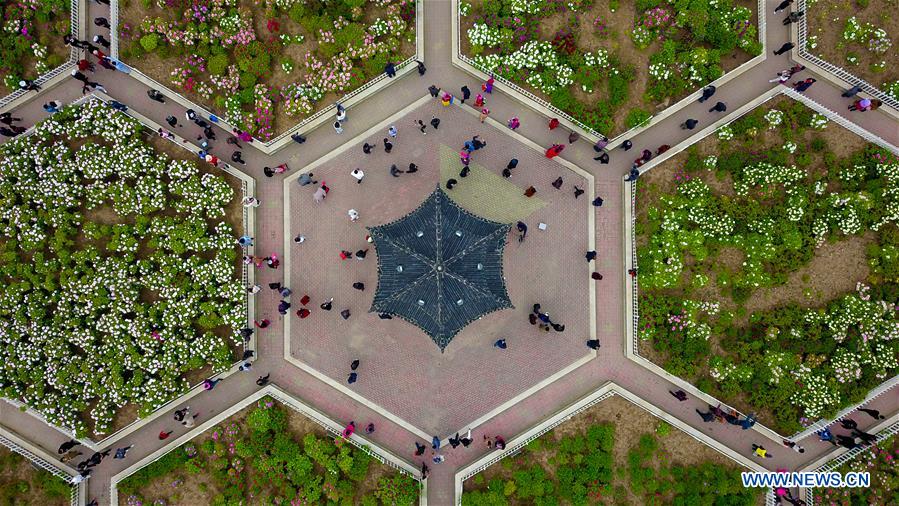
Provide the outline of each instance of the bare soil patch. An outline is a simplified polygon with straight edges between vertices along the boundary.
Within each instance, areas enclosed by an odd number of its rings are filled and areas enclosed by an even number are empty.
[[[883,90],[885,85],[899,80],[899,68],[895,63],[899,57],[899,17],[896,13],[899,1],[895,0],[881,0],[872,2],[856,0],[819,0],[811,5],[807,14],[808,35],[817,37],[817,47],[808,51],[825,60],[846,70]],[[854,16],[862,27],[867,23],[884,30],[892,45],[885,53],[876,53],[868,48],[868,40],[856,41],[845,41],[843,33],[847,20]],[[886,67],[879,71],[874,65],[886,61]]]

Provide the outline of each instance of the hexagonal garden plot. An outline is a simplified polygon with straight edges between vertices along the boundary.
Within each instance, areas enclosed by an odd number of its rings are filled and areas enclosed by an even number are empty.
[[[899,372],[899,319],[894,308],[899,306],[899,228],[896,224],[899,207],[899,162],[894,155],[832,124],[822,115],[789,98],[778,98],[737,120],[677,156],[653,168],[638,181],[636,227],[640,297],[640,353],[745,413],[756,411],[761,422],[782,434],[793,434],[809,423],[862,399],[867,391]]]
[[[2,394],[39,410],[52,423],[84,434],[103,434],[152,411],[210,373],[230,367],[242,339],[236,332],[246,324],[240,256],[235,237],[243,229],[239,182],[197,167],[196,158],[183,153],[175,160],[151,146],[140,123],[93,98],[83,105],[70,106],[38,124],[33,134],[8,141],[0,147],[4,170],[0,182],[0,245],[3,251],[0,266],[4,281],[0,302],[2,364],[0,375]]]
[[[189,99],[225,118],[232,124],[265,141],[281,133],[382,73],[387,62],[401,62],[415,54],[415,0],[356,0],[345,2],[293,0],[175,0],[131,1],[119,8],[118,37],[121,58],[157,81],[169,85]]]
[[[297,174],[285,181],[289,219],[285,234],[294,304],[285,324],[291,361],[330,380],[334,386],[370,401],[425,434],[447,434],[508,407],[518,398],[541,386],[541,382],[593,355],[583,342],[596,333],[591,326],[590,271],[583,254],[591,248],[588,214],[593,212],[588,193],[576,200],[572,195],[574,184],[590,192],[593,178],[573,172],[510,135],[509,131],[480,123],[470,112],[429,100],[391,119],[401,128],[390,155],[381,146],[387,125],[344,145],[343,149],[308,169],[318,184],[297,185]],[[514,226],[507,236],[502,268],[513,307],[488,313],[463,327],[442,352],[422,329],[398,318],[383,319],[370,311],[378,284],[379,250],[366,243],[367,227],[390,223],[412,212],[451,177],[459,183],[445,193],[470,214],[501,223],[525,222],[530,230],[522,243],[518,241]],[[566,328],[561,332],[544,333],[527,320],[535,302]],[[488,145],[471,154],[471,174],[460,178],[459,149],[476,134]],[[429,127],[426,135],[406,125],[435,116],[441,119],[438,132]],[[296,301],[305,294],[310,297],[308,318],[298,318]],[[323,181],[331,189],[323,202],[315,202],[312,195]],[[358,382],[347,384],[350,362],[359,358]],[[513,156],[520,162],[508,180],[500,174]],[[414,162],[418,172],[390,176],[391,164],[405,171]],[[419,310],[432,312],[433,298],[422,296]],[[360,185],[349,172],[358,167],[366,173]],[[370,156],[363,153],[362,142],[378,144]],[[491,345],[503,337],[509,345],[504,351]],[[558,177],[564,178],[561,191],[550,185]],[[537,193],[529,199],[523,192],[533,184]],[[349,209],[359,212],[359,221],[350,221]],[[307,239],[298,245],[289,239],[301,234]],[[353,253],[353,258],[341,260],[342,249]],[[319,306],[333,297],[330,312]],[[359,250],[367,251],[364,260],[357,260]],[[351,312],[348,320],[340,317],[343,310]],[[363,292],[353,287],[353,283],[362,283]]]
[[[744,469],[735,462],[621,397],[614,395],[581,412],[497,463],[464,481],[462,500],[464,505],[537,503],[541,501],[562,504],[606,503],[619,504],[673,504],[674,498],[695,504],[710,504],[722,500],[728,504],[748,506],[765,503],[761,490],[743,488],[739,473]],[[492,441],[496,435],[488,433]],[[474,444],[482,444],[479,437]]]
[[[756,24],[757,3],[749,0],[728,0],[676,3],[648,0],[625,2],[602,0],[523,0],[519,2],[497,2],[486,0],[459,0],[460,50],[475,66],[522,86],[591,128],[610,137],[643,123],[657,112],[761,53]]]
[[[264,504],[317,504],[328,502],[351,504],[412,506],[418,502],[419,487],[416,480],[375,459],[368,449],[363,450],[342,439],[336,439],[318,424],[270,397],[264,397],[128,476],[116,484],[120,504],[153,504],[182,505],[213,504],[217,502]]]

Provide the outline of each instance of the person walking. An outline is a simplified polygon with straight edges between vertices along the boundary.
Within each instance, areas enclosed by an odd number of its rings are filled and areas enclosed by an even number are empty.
[[[333,125],[334,131],[338,134],[342,134],[343,132],[343,128],[340,121],[335,121]]]
[[[483,92],[488,94],[492,94],[493,84],[494,86],[495,79],[491,76],[486,82],[482,84],[482,90]]]
[[[204,380],[203,385],[204,390],[209,391],[215,388],[215,386],[222,380],[220,379],[208,379]]]
[[[481,108],[485,106],[485,99],[482,94],[477,94],[475,99],[474,106],[477,108]]]
[[[395,125],[390,125],[387,132],[390,138],[394,140],[396,140],[398,133],[398,131]]]
[[[777,77],[768,81],[772,83],[775,82],[782,84],[789,80],[790,76],[789,70],[782,70],[777,73]]]
[[[862,91],[862,86],[857,84],[846,90],[840,95],[845,98],[849,98],[853,97]]]
[[[103,17],[96,17],[93,22],[96,26],[104,28],[110,29],[111,27],[107,19]]]
[[[727,109],[726,104],[720,101],[719,101],[709,110],[710,114],[712,112],[725,112]]]
[[[174,431],[166,431],[162,430],[158,435],[158,439],[160,440],[164,440],[168,438],[173,432]]]
[[[264,376],[260,376],[256,381],[257,386],[263,387],[263,386],[267,385],[269,381],[270,373],[269,373]]]
[[[231,156],[231,161],[242,165],[246,165],[246,160],[245,162],[242,158],[242,152],[238,150],[239,151],[234,151]]]
[[[551,159],[557,156],[564,150],[565,146],[564,144],[554,144],[545,151],[545,157]]]
[[[383,144],[385,152],[389,154],[392,150],[393,148],[393,144],[386,138],[383,139]]]
[[[63,106],[62,102],[54,100],[46,103],[43,105],[43,109],[47,112],[51,114],[58,112]]]
[[[489,116],[489,109],[485,107],[483,108],[482,108],[480,113],[479,115],[479,119],[480,123],[484,123],[485,119]]]
[[[783,20],[783,25],[788,25],[796,22],[800,20],[804,15],[804,11],[797,11],[789,14],[789,16]]]
[[[73,69],[70,74],[74,79],[79,81],[85,84],[89,83],[89,80],[86,75],[76,69]]]
[[[427,69],[426,68],[423,62],[416,60],[417,70],[420,76],[426,75],[425,74]]]
[[[335,118],[338,122],[343,123],[347,121],[347,115],[346,108],[339,103],[336,103],[336,116]]]
[[[508,128],[509,128],[514,131],[515,130],[520,127],[520,122],[518,117],[512,117],[508,122],[507,124]]]
[[[625,182],[636,182],[640,175],[640,173],[639,169],[635,164],[630,170],[629,174],[624,179]]]
[[[132,445],[125,447],[118,448],[115,450],[114,459],[122,459],[126,458],[126,455],[129,450],[134,447],[133,443]]]
[[[60,445],[58,449],[58,454],[62,454],[66,453],[73,448],[82,445],[79,441],[72,439]]]
[[[868,415],[876,420],[883,420],[885,417],[881,414],[879,410],[874,409],[862,408],[858,408],[858,411],[862,412]]]
[[[148,97],[152,100],[162,104],[166,104],[165,98],[162,93],[155,89],[151,89],[147,91]]]
[[[872,102],[871,99],[865,98],[856,100],[852,105],[848,106],[848,111],[857,111],[862,112],[867,111],[870,107]]]
[[[358,220],[359,219],[359,215],[358,211],[354,209],[350,209],[349,211],[348,209],[348,215],[351,221],[354,222]]]
[[[351,173],[352,177],[356,179],[357,180],[357,184],[361,184],[364,177],[365,176],[363,171],[359,168],[355,168]]]
[[[763,458],[773,458],[773,455],[769,454],[767,450],[762,446],[756,444],[752,444],[752,448],[754,455]]]
[[[681,129],[691,130],[695,128],[698,123],[698,120],[691,118],[689,118],[684,122],[680,125]]]
[[[713,85],[709,85],[702,90],[702,94],[698,101],[699,103],[703,103],[713,96],[716,92],[717,88]]]
[[[793,87],[796,92],[802,93],[811,87],[817,80],[813,78],[808,78],[804,80],[796,83],[795,82]]]
[[[440,119],[436,117],[432,117],[432,119],[430,121],[431,126],[436,130],[438,130],[440,122]]]
[[[780,55],[789,51],[795,47],[795,44],[791,42],[786,42],[778,49],[773,52],[773,54],[778,55]]]
[[[775,8],[774,12],[775,14],[786,9],[790,7],[790,5],[795,1],[793,0],[784,0]]]
[[[92,40],[96,44],[98,44],[102,46],[107,49],[109,49],[111,44],[110,43],[106,38],[101,35],[95,35]]]
[[[787,440],[783,440],[783,445],[797,452],[798,453],[804,453],[805,449],[801,446],[796,443],[797,442]]]
[[[493,345],[496,348],[504,350],[507,349],[507,344],[505,339],[500,339],[496,341],[495,341]]]
[[[396,68],[394,63],[392,62],[387,62],[384,68],[384,72],[387,76],[389,78],[394,78],[396,75]]]
[[[551,131],[555,129],[560,125],[560,120],[559,122],[558,118],[553,118],[549,121],[548,126],[549,130],[551,130]]]

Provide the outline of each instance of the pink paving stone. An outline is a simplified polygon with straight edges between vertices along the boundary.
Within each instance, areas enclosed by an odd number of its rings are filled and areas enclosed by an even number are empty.
[[[291,243],[291,287],[296,311],[300,297],[308,293],[312,315],[303,321],[291,312],[291,352],[294,357],[345,386],[351,360],[360,359],[359,380],[350,388],[374,403],[429,434],[445,435],[455,432],[590,353],[583,341],[590,338],[588,293],[593,282],[584,255],[588,248],[587,213],[594,211],[586,194],[575,200],[572,185],[588,188],[587,180],[503,133],[455,107],[443,108],[435,100],[396,120],[400,133],[392,153],[386,155],[381,144],[384,133],[369,136],[365,140],[379,145],[371,156],[362,154],[362,139],[350,145],[336,158],[312,170],[315,180],[327,182],[331,190],[323,204],[313,203],[312,194],[317,185],[300,187],[295,180],[289,182],[290,238],[302,233],[309,239],[301,245]],[[521,161],[510,180],[522,191],[532,183],[546,204],[523,219],[529,226],[528,238],[519,245],[513,228],[504,255],[504,273],[514,308],[490,313],[461,330],[443,353],[422,330],[400,319],[382,320],[368,311],[377,287],[377,259],[374,248],[365,242],[366,226],[392,222],[417,208],[439,182],[440,144],[456,149],[477,133],[489,146],[472,154],[472,166],[479,165],[499,174],[513,156]],[[526,319],[536,301],[567,329],[562,333],[542,333]],[[439,132],[429,126],[427,136],[411,126],[416,118],[428,122],[434,114],[442,118]],[[393,178],[388,171],[392,163],[405,170],[411,161],[418,165],[420,172]],[[365,261],[339,259],[340,249],[354,251],[370,247]],[[358,185],[349,173],[356,166],[366,171],[363,183]],[[498,338],[508,339],[508,350],[498,350],[491,345]],[[358,222],[351,222],[346,211],[353,207],[361,214]],[[331,312],[322,311],[318,305],[334,296]],[[560,175],[565,181],[560,191],[550,185]],[[353,315],[345,322],[338,313],[347,308]],[[358,280],[366,285],[363,293],[350,286]],[[472,184],[472,178],[460,179],[460,186]],[[548,223],[547,231],[538,230],[538,222]],[[460,169],[458,158],[451,161]]]

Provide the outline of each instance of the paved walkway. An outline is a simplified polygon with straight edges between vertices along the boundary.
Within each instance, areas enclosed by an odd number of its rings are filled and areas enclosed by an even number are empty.
[[[713,435],[720,445],[748,454],[752,443],[763,443],[775,457],[761,463],[768,468],[797,469],[833,449],[812,437],[800,442],[808,451],[800,455],[752,431],[745,432],[731,426],[702,424],[693,409],[704,405],[691,399],[681,404],[666,392],[672,386],[663,378],[624,358],[624,343],[622,271],[622,176],[630,166],[631,153],[665,144],[674,145],[685,140],[689,134],[678,126],[689,117],[699,119],[701,128],[718,119],[701,104],[692,104],[633,138],[634,150],[626,156],[613,152],[610,165],[601,166],[592,160],[593,152],[588,141],[569,146],[561,157],[594,174],[596,192],[607,204],[596,210],[595,225],[599,269],[607,276],[600,286],[605,295],[597,303],[597,336],[604,345],[593,360],[473,429],[476,441],[482,433],[515,435],[540,422],[544,417],[612,380],[689,424]],[[243,152],[248,165],[240,168],[257,179],[257,194],[264,204],[257,210],[256,241],[260,252],[282,252],[284,243],[283,177],[262,178],[261,166],[286,162],[296,169],[308,165],[421,97],[432,82],[455,93],[464,83],[474,90],[479,84],[475,78],[451,65],[451,2],[426,0],[425,32],[427,76],[410,75],[350,110],[345,133],[338,137],[328,125],[309,134],[305,145],[292,145],[271,158],[249,148]],[[373,440],[396,453],[410,457],[417,435],[285,360],[282,322],[276,320],[270,328],[259,332],[257,359],[252,372],[231,376],[212,391],[191,400],[192,410],[204,416],[220,411],[256,389],[256,374],[272,373],[271,381],[337,420],[372,420],[378,427]],[[776,0],[768,2],[767,59],[740,77],[719,88],[715,99],[725,101],[732,112],[775,86],[767,82],[777,71],[792,66],[787,56],[773,56],[770,51],[787,41],[789,32],[772,13]],[[108,503],[109,478],[129,464],[165,445],[155,437],[162,430],[182,430],[166,412],[137,432],[116,442],[114,446],[136,445],[126,461],[108,460],[96,469],[89,483],[89,497]],[[545,128],[548,118],[508,97],[499,86],[489,98],[491,116],[502,122],[516,114],[523,123],[519,133],[541,146],[563,141],[568,133]],[[172,103],[161,105],[148,99],[145,88],[126,75],[97,69],[96,80],[104,84],[112,96],[160,124],[169,113],[183,118],[183,109]],[[894,145],[899,145],[899,125],[882,111],[848,115],[840,91],[821,78],[807,95]],[[452,504],[454,471],[482,455],[487,450],[475,445],[449,452],[447,462],[433,468],[428,487],[429,502],[436,505]],[[51,452],[67,437],[4,402],[0,404],[0,423]],[[80,87],[68,82],[15,109],[29,123],[46,117],[40,104],[53,99],[69,102],[80,96]],[[894,390],[879,397],[870,405],[890,415],[899,408],[899,397]],[[265,289],[256,297],[260,314],[271,313],[277,302],[274,292]],[[283,271],[260,270],[259,284],[282,280]],[[91,3],[88,25],[91,32],[99,30],[89,20],[98,15],[108,16],[105,6]],[[201,132],[193,126],[175,130],[184,137],[192,138]],[[863,429],[875,424],[865,414],[854,416]],[[222,133],[213,148],[227,154]],[[419,133],[402,123],[406,137]],[[457,427],[444,427],[443,438]],[[569,260],[579,266],[581,257]]]

